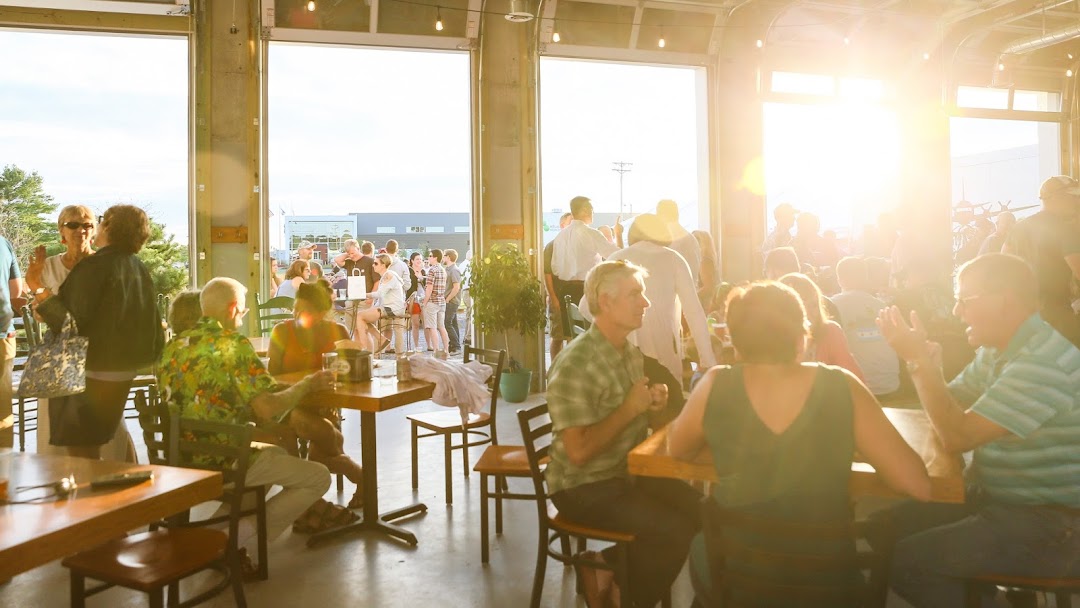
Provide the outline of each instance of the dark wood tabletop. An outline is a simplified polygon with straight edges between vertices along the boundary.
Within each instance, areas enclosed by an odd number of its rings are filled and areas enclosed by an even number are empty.
[[[321,391],[307,395],[305,402],[322,406],[358,410],[366,412],[381,412],[431,398],[435,387],[433,383],[420,380],[404,381],[382,379],[378,381],[356,382],[339,382],[337,390],[331,391]],[[287,386],[297,383],[312,372],[295,372],[273,376],[279,384]]]
[[[0,454],[0,478],[7,478],[9,498],[14,501],[43,494],[38,491],[16,493],[16,487],[37,485],[55,481],[72,474],[80,487],[70,498],[25,504],[0,504],[0,580],[110,540],[130,531],[222,495],[221,473],[200,470],[55,456],[8,452]],[[153,480],[136,485],[95,490],[89,488],[89,481],[105,475],[150,469],[154,475]]]
[[[904,439],[920,456],[927,467],[932,482],[932,500],[936,502],[964,503],[963,461],[960,457],[946,453],[937,439],[927,416],[922,410],[882,408]],[[691,461],[679,460],[667,453],[666,446],[667,427],[655,432],[630,452],[628,458],[629,471],[636,475],[714,482],[720,480],[711,453],[706,447]],[[869,464],[853,461],[850,488],[852,496],[876,496],[897,497],[898,493],[888,487]]]

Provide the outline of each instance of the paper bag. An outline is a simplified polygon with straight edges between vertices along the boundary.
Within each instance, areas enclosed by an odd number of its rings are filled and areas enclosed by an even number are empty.
[[[347,299],[352,300],[362,300],[366,299],[366,282],[363,272],[359,269],[354,268],[351,275],[347,277]]]

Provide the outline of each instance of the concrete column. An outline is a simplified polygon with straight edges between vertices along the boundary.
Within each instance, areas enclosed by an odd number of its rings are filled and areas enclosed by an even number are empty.
[[[479,48],[475,53],[473,78],[477,81],[474,103],[474,122],[479,124],[477,149],[478,203],[474,205],[474,256],[481,256],[495,242],[515,242],[532,260],[538,278],[542,270],[540,239],[542,229],[539,199],[539,165],[537,97],[538,55],[535,21],[522,24],[508,22],[500,14],[484,14],[480,37]],[[543,370],[543,335],[526,338],[511,336],[508,353],[536,372]],[[493,226],[516,226],[524,228],[520,238],[493,233]],[[489,347],[502,348],[501,336],[484,336],[483,343]],[[538,382],[542,373],[535,373],[533,382]]]
[[[229,276],[246,285],[252,296],[263,288],[263,216],[259,189],[260,129],[259,37],[258,0],[241,0],[233,13],[232,3],[209,0],[193,0],[192,7],[194,37],[192,47],[192,83],[194,134],[193,184],[194,214],[192,229],[195,258],[192,271],[195,285],[200,286],[213,277]],[[245,227],[248,238],[239,242],[224,242],[216,227]]]
[[[741,281],[762,277],[762,261],[759,249],[766,232],[763,163],[763,106],[758,92],[759,68],[754,58],[744,55],[734,58],[721,58],[716,70],[716,81],[724,84],[715,90],[717,111],[717,158],[715,163],[719,195],[719,233],[721,276],[726,281]]]
[[[941,268],[951,268],[952,258],[951,242],[952,216],[949,118],[942,104],[941,83],[937,75],[929,72],[911,75],[899,83],[898,90],[903,92],[896,107],[900,126],[901,164],[901,202],[898,217],[898,225],[904,232],[905,249],[918,256],[927,257]]]

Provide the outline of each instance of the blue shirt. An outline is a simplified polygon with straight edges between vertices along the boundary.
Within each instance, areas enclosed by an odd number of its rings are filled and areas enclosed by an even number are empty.
[[[973,480],[991,499],[1010,504],[1037,505],[1051,504],[1080,507],[1080,417],[1080,350],[1037,315],[1032,315],[1021,326],[1003,351],[987,347],[979,348],[975,358],[949,385],[952,395],[971,411],[1007,429],[1011,434],[976,448],[970,472]]]
[[[4,238],[0,236],[0,333],[3,337],[13,331],[14,311],[12,307],[9,283],[10,279],[18,279],[22,277],[15,253],[10,243]]]

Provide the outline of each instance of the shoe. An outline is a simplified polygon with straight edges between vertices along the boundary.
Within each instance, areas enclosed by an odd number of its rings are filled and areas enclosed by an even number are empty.
[[[449,355],[454,356],[461,354],[462,350],[459,348],[451,348],[449,351]]]
[[[242,579],[246,582],[250,582],[259,580],[259,574],[258,567],[248,553],[246,548],[242,547],[238,549],[238,558],[240,565]]]

